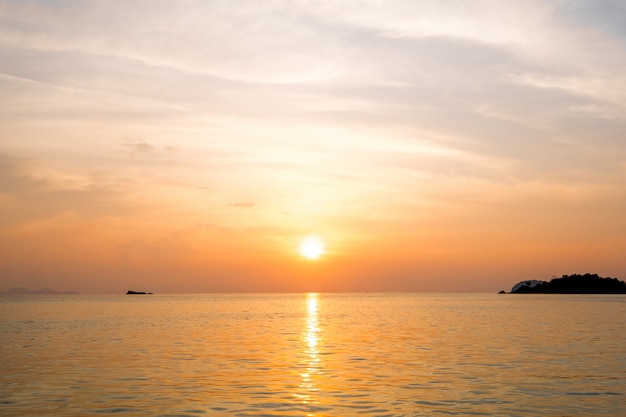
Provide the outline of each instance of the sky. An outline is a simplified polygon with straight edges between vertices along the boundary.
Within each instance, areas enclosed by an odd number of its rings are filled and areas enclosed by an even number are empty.
[[[0,0],[0,290],[17,287],[88,293],[121,293],[129,289],[158,292],[427,291],[493,292],[510,289],[517,281],[589,272],[626,280],[626,25],[626,2],[615,0],[514,0],[510,1],[396,0],[140,1]],[[302,239],[318,239],[325,252],[315,261],[298,254]]]

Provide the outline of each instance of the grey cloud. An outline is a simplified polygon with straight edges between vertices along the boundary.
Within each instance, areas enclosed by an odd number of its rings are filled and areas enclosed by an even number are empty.
[[[614,36],[620,43],[626,43],[626,25],[623,23],[626,16],[626,3],[622,0],[604,0],[600,1],[594,0],[578,0],[572,1],[564,2],[558,10],[561,13],[575,24],[593,28]]]
[[[131,149],[131,153],[134,154],[138,154],[151,153],[155,151],[155,147],[152,145],[146,142],[135,142],[133,143],[128,143],[124,144],[124,146]]]

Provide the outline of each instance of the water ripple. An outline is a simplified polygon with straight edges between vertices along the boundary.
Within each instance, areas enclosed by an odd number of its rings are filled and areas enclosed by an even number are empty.
[[[395,417],[440,415],[518,417],[549,416],[625,416],[626,337],[623,330],[626,302],[607,302],[603,297],[579,298],[538,297],[518,298],[478,295],[293,295],[259,295],[165,296],[131,300],[121,297],[70,297],[51,306],[41,298],[0,305],[0,355],[4,363],[0,378],[0,414],[15,416],[83,416],[87,414],[173,417],[212,416],[299,417],[358,416]]]

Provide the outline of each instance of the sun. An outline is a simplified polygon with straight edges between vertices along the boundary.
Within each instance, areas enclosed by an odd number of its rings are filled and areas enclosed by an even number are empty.
[[[301,241],[298,251],[301,256],[310,260],[316,260],[320,258],[325,252],[324,244],[318,238],[314,237],[308,237]]]

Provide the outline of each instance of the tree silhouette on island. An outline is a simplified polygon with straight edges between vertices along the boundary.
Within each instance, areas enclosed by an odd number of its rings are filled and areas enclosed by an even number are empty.
[[[626,294],[626,283],[616,278],[606,277],[601,277],[596,274],[587,273],[583,275],[578,274],[568,275],[564,275],[559,278],[554,278],[548,282],[546,281],[532,280],[522,281],[514,286],[510,293],[513,294]]]

